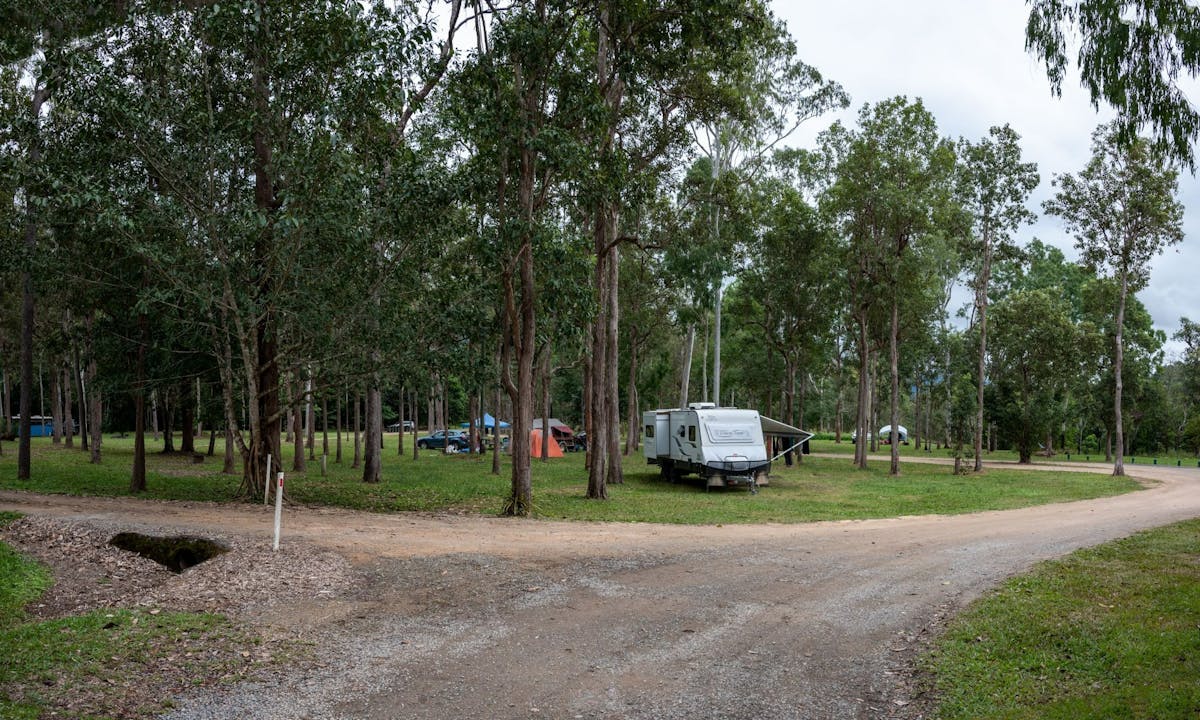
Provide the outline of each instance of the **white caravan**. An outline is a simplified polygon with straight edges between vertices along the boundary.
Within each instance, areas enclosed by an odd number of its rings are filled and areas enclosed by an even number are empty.
[[[711,403],[693,403],[686,409],[663,409],[647,411],[643,414],[644,454],[648,462],[660,466],[663,477],[673,481],[686,474],[696,474],[705,479],[707,488],[747,484],[753,493],[759,485],[766,485],[773,457],[768,453],[767,438],[786,437],[787,451],[793,450],[812,437],[810,433],[762,416],[755,410],[719,407]]]

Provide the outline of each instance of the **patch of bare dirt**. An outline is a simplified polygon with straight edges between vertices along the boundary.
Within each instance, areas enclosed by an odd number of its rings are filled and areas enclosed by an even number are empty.
[[[83,659],[84,673],[69,665],[64,672],[41,671],[0,687],[0,692],[15,702],[36,700],[61,717],[99,716],[121,718],[146,718],[159,715],[175,695],[205,687],[217,687],[268,676],[282,661],[297,667],[315,667],[310,643],[297,643],[297,635],[280,626],[260,622],[282,606],[299,607],[314,601],[332,602],[350,591],[360,578],[343,557],[296,542],[274,553],[268,544],[236,535],[188,531],[227,547],[229,551],[177,574],[154,561],[109,545],[110,538],[129,527],[104,521],[25,516],[0,529],[0,540],[49,568],[54,584],[26,609],[33,622],[102,612],[91,631],[112,634],[115,655],[92,667]],[[230,621],[183,621],[184,629],[167,616],[174,611],[225,615]],[[163,538],[175,534],[175,528],[137,527],[140,531]],[[60,632],[68,636],[81,631],[65,625]],[[160,632],[163,621],[171,623],[169,632]]]

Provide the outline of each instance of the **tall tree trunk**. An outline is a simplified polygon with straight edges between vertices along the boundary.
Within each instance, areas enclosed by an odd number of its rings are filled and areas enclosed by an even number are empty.
[[[834,423],[835,443],[841,444],[843,430],[843,396],[844,374],[844,361],[842,351],[841,339],[839,339],[835,359],[836,372],[835,397],[835,414]]]
[[[419,456],[419,449],[417,444],[419,423],[419,413],[418,392],[414,390],[411,395],[411,402],[413,413],[412,448],[412,454],[413,460],[417,460]]]
[[[1115,437],[1115,444],[1116,452],[1113,476],[1125,476],[1124,461],[1125,450],[1124,446],[1123,399],[1123,352],[1124,320],[1126,309],[1126,300],[1128,292],[1128,278],[1126,273],[1122,272],[1120,276],[1120,286],[1119,305],[1116,326],[1114,373],[1115,384],[1114,407]]]
[[[619,370],[619,256],[614,247],[609,268],[609,280],[610,292],[606,351],[608,355],[606,363],[607,390],[606,405],[608,416],[607,428],[608,436],[608,454],[607,483],[614,485],[623,484],[624,479],[620,440],[621,421],[620,417],[619,388],[620,381]],[[610,233],[614,243],[617,236],[617,212],[615,207],[612,212]]]
[[[549,421],[550,413],[550,382],[551,348],[548,342],[542,349],[542,359],[540,371],[541,379],[541,445],[539,449],[541,454],[541,460],[544,464],[548,462],[550,444],[553,439]]]
[[[58,445],[62,443],[63,436],[62,427],[62,408],[63,404],[60,383],[61,373],[52,361],[49,373],[50,378],[51,413],[52,429],[52,444]]]
[[[351,468],[356,469],[360,467],[361,459],[361,445],[360,436],[361,422],[360,409],[362,400],[361,395],[356,389],[354,398],[353,413],[353,445],[354,453]]]
[[[335,463],[342,464],[342,442],[343,420],[343,412],[344,408],[342,399],[343,395],[340,391],[336,403],[336,430],[335,453]]]
[[[303,426],[303,406],[301,397],[297,395],[293,397],[291,418],[292,418],[293,455],[292,472],[306,472],[305,443],[305,438]],[[283,463],[281,461],[278,466],[282,467]]]
[[[899,352],[899,301],[893,284],[890,343],[890,422],[891,462],[889,474],[895,476],[900,475],[899,452]]]
[[[987,290],[989,281],[991,253],[989,231],[984,229],[984,249],[980,274],[976,290],[976,303],[979,314],[979,327],[980,331],[979,352],[977,367],[977,394],[976,423],[974,441],[974,450],[975,454],[973,471],[982,472],[984,400],[987,336],[987,309],[988,305]]]
[[[322,420],[322,457],[328,458],[330,449],[329,438],[329,413],[328,396],[326,390],[322,390],[321,404]]]
[[[499,476],[501,468],[500,457],[501,444],[500,431],[501,385],[497,384],[495,390],[495,403],[493,411],[494,418],[493,435],[494,442],[493,445],[491,474]]]
[[[637,335],[635,331],[629,345],[629,373],[627,381],[627,403],[628,433],[625,444],[624,455],[628,455],[639,448],[640,432],[641,425],[638,413],[638,406],[639,400],[637,391],[638,349]]]
[[[404,419],[408,418],[408,411],[407,404],[408,392],[401,387],[399,396],[400,404],[400,419],[397,420],[400,425],[400,432],[396,432],[396,455],[404,456]]]
[[[34,287],[31,269],[26,264],[21,273],[22,294],[21,315],[20,359],[21,392],[19,402],[20,427],[18,443],[18,461],[17,480],[27,480],[31,478],[31,426],[33,383],[34,304]],[[39,168],[41,161],[41,140],[37,130],[42,106],[48,95],[47,89],[35,86],[32,97],[31,112],[35,134],[29,141],[28,157],[30,167]],[[36,212],[39,203],[27,202],[24,235],[24,247],[27,254],[27,263],[32,262],[36,254],[38,223]]]
[[[362,482],[373,484],[381,482],[382,430],[382,393],[377,373],[372,373],[370,386],[366,394],[366,426],[363,441],[364,449]]]
[[[101,392],[95,386],[98,370],[96,361],[93,357],[88,362],[86,374],[88,384],[92,389],[88,396],[90,418],[88,423],[91,434],[91,440],[89,444],[90,462],[94,464],[101,464],[102,427],[103,413]]]
[[[868,321],[865,308],[860,310],[856,321],[859,327],[858,349],[859,359],[858,397],[856,414],[855,465],[862,469],[867,469],[867,437],[870,432],[868,428],[869,424],[870,392],[870,351],[868,345]]]
[[[180,398],[181,430],[181,438],[180,451],[184,453],[195,453],[194,441],[196,406],[192,394],[188,391],[186,386],[181,386],[179,394]]]
[[[309,451],[309,460],[315,460],[315,435],[316,431],[315,422],[315,409],[313,397],[313,385],[311,373],[306,370],[305,389],[305,424],[306,446]]]
[[[145,402],[146,391],[145,382],[145,368],[146,346],[149,340],[149,328],[147,316],[142,312],[137,319],[140,339],[136,355],[134,398],[135,409],[135,447],[130,484],[130,493],[138,493],[146,491],[146,463],[145,430],[146,411]]]
[[[688,407],[690,377],[694,351],[694,345],[696,329],[694,323],[688,325],[688,329],[686,339],[683,345],[683,358],[681,364],[681,379],[679,408],[683,409]]]
[[[73,398],[73,390],[72,373],[69,362],[62,371],[63,414],[63,424],[64,446],[70,448],[74,446],[74,435]]]
[[[163,415],[162,431],[163,445],[162,454],[172,454],[176,452],[174,441],[174,424],[176,408],[176,400],[170,390],[162,394],[162,399],[161,408]]]

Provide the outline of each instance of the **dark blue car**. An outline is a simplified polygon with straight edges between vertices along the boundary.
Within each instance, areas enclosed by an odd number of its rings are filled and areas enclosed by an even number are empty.
[[[467,450],[469,443],[468,437],[462,432],[453,430],[448,432],[442,431],[437,431],[425,437],[418,438],[417,443],[417,447],[421,449],[444,449],[448,441],[451,452],[461,452]]]

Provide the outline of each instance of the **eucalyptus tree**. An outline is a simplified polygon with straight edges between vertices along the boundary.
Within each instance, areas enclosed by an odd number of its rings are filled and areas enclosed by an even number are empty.
[[[1150,261],[1167,247],[1181,242],[1183,207],[1175,198],[1177,190],[1177,171],[1167,163],[1166,157],[1144,141],[1124,142],[1119,126],[1100,126],[1093,135],[1092,146],[1093,157],[1078,176],[1067,174],[1055,177],[1058,194],[1044,205],[1047,212],[1062,217],[1068,229],[1074,236],[1083,261],[1111,276],[1119,288],[1116,308],[1114,350],[1114,411],[1116,450],[1114,475],[1124,475],[1123,456],[1124,432],[1122,409],[1123,336],[1127,298],[1148,284]]]
[[[748,122],[755,112],[746,92],[738,92],[747,77],[773,77],[795,54],[782,26],[760,0],[730,0],[720,3],[680,0],[651,5],[623,0],[609,0],[596,6],[591,18],[596,40],[592,92],[603,102],[599,121],[588,126],[587,138],[595,159],[589,181],[581,185],[593,232],[597,313],[593,326],[590,422],[591,431],[588,498],[605,498],[607,482],[621,482],[617,361],[618,355],[618,263],[615,248],[629,233],[622,231],[622,213],[639,206],[647,184],[641,180],[666,171],[688,143],[686,129],[693,123],[714,125],[719,117],[735,117]]]
[[[1080,374],[1082,358],[1086,357],[1086,340],[1071,322],[1066,302],[1048,289],[1014,292],[995,305],[995,325],[991,355],[992,361],[991,376],[997,389],[995,414],[1002,429],[1015,443],[1021,463],[1029,463],[1034,449],[1059,419],[1062,398],[1071,379]]]
[[[484,210],[479,213],[478,241],[498,273],[500,345],[500,381],[513,407],[511,490],[505,512],[521,516],[531,512],[530,439],[536,359],[541,346],[538,327],[539,295],[548,275],[555,271],[540,262],[573,235],[562,228],[554,211],[562,193],[563,183],[587,164],[579,136],[588,116],[596,110],[596,101],[588,94],[590,28],[583,10],[554,0],[538,0],[509,9],[494,26],[491,36],[453,78],[453,100],[447,103],[456,133],[477,159],[474,164],[482,173],[474,186]]]
[[[835,163],[834,184],[826,191],[825,208],[832,213],[847,244],[853,314],[858,327],[860,366],[859,426],[856,462],[865,468],[866,383],[869,367],[869,338],[873,314],[886,313],[891,382],[890,423],[894,430],[899,424],[899,345],[903,291],[920,292],[927,268],[909,249],[937,239],[956,220],[950,196],[955,157],[951,144],[939,136],[934,118],[920,102],[898,97],[861,108],[857,130],[847,130],[837,124],[824,135],[825,151]],[[893,435],[890,473],[899,474],[898,443]]]
[[[31,477],[30,415],[32,411],[35,283],[31,266],[42,231],[40,211],[51,191],[42,168],[44,150],[42,133],[45,111],[53,101],[61,66],[86,45],[81,39],[119,18],[123,10],[120,4],[96,4],[73,0],[62,2],[32,0],[6,14],[0,33],[0,65],[4,66],[4,126],[9,128],[5,142],[14,161],[10,168],[15,171],[14,201],[22,214],[22,258],[20,279],[22,290],[20,346],[20,415],[27,420],[21,423],[17,469],[18,480]]]
[[[985,371],[986,367],[988,295],[993,259],[1008,257],[1018,253],[1011,234],[1022,225],[1032,222],[1035,217],[1026,207],[1027,198],[1040,181],[1035,164],[1021,162],[1020,136],[1007,125],[990,128],[988,136],[974,143],[962,139],[958,145],[957,195],[964,211],[970,215],[972,233],[968,236],[965,256],[974,261],[972,285],[975,293],[975,321],[979,329],[979,350],[977,362],[977,403],[974,436],[974,471],[982,471]]]
[[[1119,304],[1120,284],[1112,278],[1094,278],[1085,285],[1082,292],[1083,314],[1079,327],[1093,338],[1092,347],[1096,348],[1092,361],[1086,365],[1090,369],[1091,386],[1080,391],[1089,393],[1085,403],[1093,412],[1092,420],[1102,429],[1106,437],[1106,459],[1113,459],[1108,447],[1115,444],[1115,389],[1117,385],[1116,340],[1118,332],[1113,307]],[[1148,311],[1135,294],[1127,298],[1123,324],[1119,333],[1122,339],[1121,378],[1123,427],[1145,414],[1154,378],[1161,366],[1166,334],[1153,328],[1153,321]],[[1122,432],[1122,455],[1130,452],[1133,432]]]
[[[814,207],[804,200],[801,190],[784,181],[765,181],[763,204],[766,208],[762,233],[752,245],[748,254],[750,266],[741,273],[742,296],[753,301],[759,311],[746,319],[758,329],[758,337],[783,360],[783,418],[790,424],[803,423],[806,376],[819,362],[832,330],[830,311],[839,305],[843,285],[832,228]]]
[[[1190,0],[1026,0],[1031,7],[1026,32],[1026,48],[1044,62],[1053,92],[1060,96],[1070,62],[1068,52],[1077,45],[1081,85],[1089,92],[1094,107],[1103,101],[1119,112],[1113,127],[1115,141],[1127,146],[1134,143],[1143,127],[1149,126],[1156,150],[1189,167],[1194,168],[1194,144],[1200,133],[1200,113],[1185,89],[1178,84],[1181,74],[1194,78],[1200,73],[1200,7]]]
[[[91,63],[72,90],[72,103],[98,124],[114,129],[113,143],[134,183],[149,190],[133,201],[118,187],[103,208],[122,238],[131,239],[134,227],[156,230],[155,242],[138,244],[154,257],[147,271],[186,297],[220,364],[223,384],[232,390],[236,372],[249,399],[249,441],[233,431],[244,461],[243,490],[253,496],[262,492],[267,455],[279,456],[280,421],[288,399],[281,396],[281,368],[332,359],[363,345],[374,320],[359,311],[381,282],[380,257],[389,251],[379,236],[389,227],[377,219],[401,200],[387,198],[403,180],[398,168],[409,154],[403,131],[418,92],[410,92],[416,57],[426,57],[433,42],[404,4],[392,7],[345,2],[320,5],[248,0],[240,3],[204,4],[158,13],[156,3],[128,3],[128,20],[110,31],[91,55],[78,55],[75,64]],[[322,313],[342,319],[328,335],[310,333],[308,319]],[[231,391],[224,392],[227,422],[236,430],[236,400]],[[329,292],[328,277],[340,279],[335,292]]]

